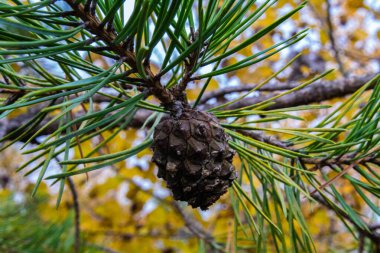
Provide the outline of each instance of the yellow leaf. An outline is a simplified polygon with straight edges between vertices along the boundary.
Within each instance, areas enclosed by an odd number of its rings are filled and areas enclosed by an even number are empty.
[[[321,30],[320,33],[320,41],[322,45],[326,45],[326,44],[329,40],[328,36],[326,32],[327,31]]]
[[[353,9],[351,10],[359,8],[364,7],[364,1],[362,0],[346,0],[345,3],[346,1],[346,5],[349,9]]]

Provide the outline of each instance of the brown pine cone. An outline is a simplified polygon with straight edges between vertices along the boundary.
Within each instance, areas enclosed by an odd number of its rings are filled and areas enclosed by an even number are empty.
[[[185,109],[179,117],[168,116],[162,119],[155,129],[154,140],[152,147],[154,152],[152,161],[156,163],[158,167],[158,177],[164,179],[167,183],[167,187],[171,189],[176,200],[185,201],[194,208],[199,207],[203,210],[207,210],[209,206],[216,202],[228,189],[237,175],[232,163],[234,153],[230,148],[228,144],[228,137],[214,116],[208,113],[189,109]]]

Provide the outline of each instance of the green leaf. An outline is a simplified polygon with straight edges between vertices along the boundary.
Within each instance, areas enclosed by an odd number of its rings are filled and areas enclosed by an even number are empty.
[[[296,13],[306,5],[306,2],[304,2],[296,8],[280,18],[275,21],[270,25],[262,29],[250,38],[243,42],[239,44],[239,45],[217,57],[213,58],[213,59],[202,64],[202,66],[205,66],[209,64],[225,58],[237,52],[258,40],[271,31],[290,17]]]
[[[45,39],[29,41],[0,41],[0,47],[5,48],[14,48],[12,47],[21,48],[26,48],[43,46],[47,46],[55,43],[61,41],[68,39],[74,36],[84,28],[82,27],[77,27],[70,33],[66,35],[61,36],[49,39]],[[12,54],[16,52],[25,53],[30,52],[28,53],[33,53],[33,51],[29,49],[30,51],[26,50],[24,51],[18,50],[14,50],[0,51],[0,54],[4,55],[5,54]]]
[[[58,174],[50,176],[44,179],[49,179],[64,178],[70,176],[86,173],[95,170],[108,166],[115,163],[126,159],[140,152],[146,148],[151,144],[151,140],[147,140],[133,148],[130,149],[126,151],[124,151],[123,156],[115,158],[109,161],[100,163],[96,165],[74,171]]]
[[[51,30],[33,26],[25,24],[19,23],[13,21],[7,20],[9,19],[0,18],[0,24],[2,24],[8,27],[10,27],[20,29],[28,32],[32,32],[37,34],[48,35],[53,35],[57,36],[71,34],[74,32],[78,32],[77,31],[78,28],[67,30]]]
[[[252,200],[245,192],[241,187],[241,186],[234,181],[233,184],[233,188],[235,192],[239,197],[240,193],[258,212],[259,213],[263,216],[265,220],[267,220],[270,225],[274,227],[279,233],[282,233],[280,229],[272,222],[270,218],[265,215],[265,214],[258,205],[254,202]]]

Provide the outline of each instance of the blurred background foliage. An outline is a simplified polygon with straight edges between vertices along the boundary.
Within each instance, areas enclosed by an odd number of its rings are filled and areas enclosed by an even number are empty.
[[[201,231],[189,231],[188,222],[202,226],[213,235],[216,242],[223,242],[226,252],[257,252],[256,243],[244,237],[245,231],[236,229],[236,218],[231,201],[237,201],[237,197],[232,191],[206,212],[199,211],[174,202],[162,180],[157,179],[155,165],[150,162],[152,152],[147,149],[127,160],[116,163],[108,168],[73,177],[80,205],[82,252],[147,252],[152,253],[201,252],[207,242]],[[329,4],[319,0],[310,0],[305,8],[272,32],[258,41],[251,47],[247,47],[222,62],[221,66],[227,66],[294,34],[304,28],[310,28],[309,35],[300,42],[256,65],[213,78],[207,91],[217,90],[227,85],[246,85],[259,83],[272,75],[286,62],[297,54],[302,53],[292,66],[276,79],[282,82],[290,82],[307,80],[332,68],[338,69],[325,77],[330,81],[349,74],[362,75],[380,72],[380,3],[376,0],[331,0]],[[29,198],[39,173],[33,173],[25,176],[15,171],[31,157],[19,155],[18,144],[0,153],[0,252],[70,252],[74,244],[74,207],[72,194],[67,189],[63,194],[60,206],[56,208],[58,185],[50,186],[43,181],[35,198]],[[330,209],[303,199],[301,210],[307,224],[317,252],[354,252],[361,247],[370,252],[370,246],[360,246],[361,242]],[[336,98],[322,103],[333,107],[324,109],[295,112],[290,113],[305,120],[299,121],[290,119],[277,122],[262,122],[259,127],[306,128],[313,125],[342,104],[344,98]],[[363,198],[348,180],[341,178],[333,183],[348,205],[367,219],[380,222],[379,216],[371,211]],[[296,7],[301,2],[294,0],[280,0],[239,39],[243,40],[263,27],[267,26],[286,12]],[[132,147],[144,139],[144,130],[129,129],[121,131],[103,152],[115,153]],[[96,143],[90,140],[75,148],[71,158],[78,159],[91,151]],[[361,100],[364,104],[370,96],[369,92],[361,96],[356,106],[346,112],[344,118],[351,119],[360,110]],[[103,69],[110,68],[109,62],[99,54],[91,53],[92,62]],[[203,86],[196,81],[188,87],[189,100],[195,100]],[[260,251],[274,252],[274,245],[269,242],[262,244]],[[29,69],[14,63],[13,68],[24,75]],[[58,164],[51,162],[50,175],[60,171]],[[287,138],[286,133],[275,133],[276,138]],[[26,109],[19,109],[9,116],[15,117]],[[331,170],[325,175],[331,178],[337,173]],[[291,244],[291,236],[284,236],[286,244]],[[237,158],[235,164],[237,168],[244,165]],[[254,215],[257,211],[251,206],[246,207]],[[331,29],[333,29],[335,45],[331,42]],[[373,203],[379,207],[379,199],[372,199]],[[113,133],[103,133],[102,139]],[[240,249],[233,247],[238,240]],[[178,212],[178,204],[184,212]],[[238,39],[231,43],[240,44]],[[341,134],[336,138],[346,138]],[[261,185],[258,180],[253,185]],[[225,98],[220,96],[222,103]],[[289,228],[282,229],[289,232]]]

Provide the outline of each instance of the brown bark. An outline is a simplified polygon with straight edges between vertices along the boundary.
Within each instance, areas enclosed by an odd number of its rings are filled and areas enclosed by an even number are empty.
[[[268,107],[267,110],[272,109],[286,108],[320,102],[339,97],[342,97],[353,93],[359,89],[365,84],[372,79],[376,75],[367,75],[345,79],[341,79],[332,81],[326,81],[322,80],[312,84],[304,88],[278,98],[274,100],[275,104]],[[259,103],[268,99],[278,94],[271,93],[261,96],[248,98],[237,102],[226,108],[228,109],[235,109],[244,107]],[[379,75],[376,81],[375,79],[368,88],[370,89],[374,87],[379,80]]]
[[[374,77],[374,75],[366,75],[358,77],[344,80],[324,81],[320,81],[310,85],[302,89],[274,100],[275,104],[266,109],[276,109],[309,104],[316,103],[338,97],[342,97],[353,93]],[[4,118],[0,120],[0,139],[27,122],[45,106],[42,104],[33,107],[26,113],[10,119]],[[259,97],[255,97],[244,99],[228,107],[228,109],[234,109],[251,105],[261,102],[273,96],[273,93],[269,93]],[[152,112],[142,109],[140,109],[136,114],[129,127],[140,128],[151,113]],[[241,91],[242,87],[236,87],[236,90],[229,88],[218,90],[221,92],[210,92],[217,97],[237,91]],[[40,135],[46,135],[54,132],[57,128],[59,122],[55,122],[43,131]],[[94,102],[100,103],[109,101],[107,97],[95,95]],[[373,81],[368,89],[375,87],[377,81]],[[43,126],[50,118],[43,120],[39,126]],[[207,107],[204,105],[200,105],[200,109]],[[28,137],[27,135],[24,140]]]

